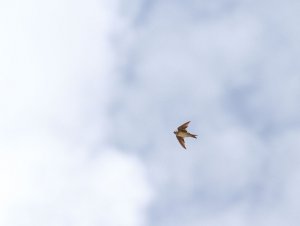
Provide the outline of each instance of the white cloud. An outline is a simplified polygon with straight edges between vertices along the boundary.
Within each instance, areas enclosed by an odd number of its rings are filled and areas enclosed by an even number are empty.
[[[0,65],[0,135],[5,141],[0,143],[0,180],[5,182],[0,189],[0,211],[4,214],[0,220],[3,225],[140,225],[145,223],[146,209],[151,199],[153,185],[157,195],[151,209],[150,224],[161,225],[292,225],[300,222],[298,217],[299,189],[298,139],[299,135],[299,81],[297,60],[299,56],[299,29],[297,23],[299,7],[296,3],[275,1],[270,11],[270,1],[228,1],[202,2],[156,1],[152,2],[130,1],[133,7],[116,1],[91,1],[84,2],[60,1],[45,2],[33,1],[2,2],[0,9]],[[171,131],[185,120],[192,120],[191,130],[199,135],[199,140],[187,140],[188,152],[182,152]],[[107,148],[116,144],[137,154],[144,162],[131,155],[121,153],[121,149]],[[106,114],[108,109],[113,109],[109,118]],[[148,185],[147,174],[153,184]]]
[[[0,27],[1,31],[0,44],[0,122],[0,179],[1,183],[0,194],[0,225],[88,225],[137,226],[145,224],[145,211],[151,199],[152,191],[147,179],[147,172],[142,162],[134,156],[122,153],[122,150],[111,148],[106,139],[110,129],[107,117],[107,108],[112,96],[111,89],[117,64],[116,53],[112,45],[112,37],[118,34],[124,26],[118,15],[118,1],[60,1],[42,2],[33,0],[1,3],[0,12]]]
[[[298,134],[299,126],[299,66],[295,59],[299,59],[299,48],[300,32],[295,21],[299,20],[299,4],[294,1],[283,2],[277,1],[270,11],[270,1],[216,1],[212,4],[205,1],[168,1],[153,2],[140,10],[144,13],[136,26],[132,26],[132,35],[135,39],[128,48],[129,52],[124,58],[128,58],[125,74],[128,79],[125,83],[120,82],[118,87],[122,90],[116,103],[121,105],[113,118],[115,123],[113,135],[117,143],[139,153],[145,160],[151,170],[151,178],[157,192],[157,198],[152,207],[153,225],[296,225],[300,222],[294,213],[298,211],[298,174],[299,168],[297,150],[299,149]],[[199,135],[198,140],[187,140],[188,151],[183,153],[171,131],[186,120],[191,120],[191,131]],[[140,131],[139,135],[132,131]]]
[[[133,156],[123,154],[119,151],[103,147],[101,152],[93,155],[84,147],[73,147],[53,140],[48,136],[36,136],[32,137],[24,136],[24,138],[0,148],[1,166],[0,177],[2,184],[0,191],[0,210],[5,214],[1,215],[0,223],[4,225],[63,225],[67,224],[78,225],[143,225],[145,218],[144,212],[151,198],[151,193],[143,164]]]
[[[8,3],[1,11],[5,11],[5,22],[1,22],[2,34],[0,44],[1,52],[0,59],[3,65],[0,70],[1,78],[0,100],[2,108],[1,127],[11,127],[15,124],[19,126],[24,124],[24,119],[38,125],[42,122],[61,123],[68,127],[78,127],[83,115],[95,118],[97,114],[105,112],[89,97],[97,97],[97,103],[105,104],[108,100],[110,83],[113,79],[111,75],[113,71],[113,51],[110,41],[110,36],[118,31],[114,26],[117,20],[112,7],[104,2],[90,1],[84,3],[68,1],[56,1],[40,3],[39,1],[20,1],[19,4]]]

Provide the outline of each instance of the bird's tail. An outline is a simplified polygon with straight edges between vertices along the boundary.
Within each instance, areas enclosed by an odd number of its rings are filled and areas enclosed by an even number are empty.
[[[190,137],[192,137],[196,139],[197,139],[197,135],[196,135],[189,133]]]

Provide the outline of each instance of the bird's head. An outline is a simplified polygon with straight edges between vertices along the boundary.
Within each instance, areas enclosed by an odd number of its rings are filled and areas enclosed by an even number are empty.
[[[178,133],[176,132],[178,131],[174,131],[174,134]]]

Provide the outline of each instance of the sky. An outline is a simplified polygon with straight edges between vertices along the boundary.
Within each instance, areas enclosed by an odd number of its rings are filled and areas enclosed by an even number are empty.
[[[294,0],[282,1],[260,0],[171,1],[121,0],[53,1],[22,0],[11,1],[1,0],[0,6],[0,225],[13,226],[84,226],[180,226],[251,226],[273,226],[300,225],[300,195],[300,67],[298,61],[300,54],[299,2]],[[187,150],[182,149],[172,132],[185,121],[191,121],[189,131],[198,135],[198,140],[186,139]]]

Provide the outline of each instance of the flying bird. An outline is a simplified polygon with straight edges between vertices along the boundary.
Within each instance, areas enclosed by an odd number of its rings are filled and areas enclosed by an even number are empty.
[[[183,148],[186,149],[185,145],[185,141],[184,138],[188,137],[197,138],[197,135],[192,134],[188,132],[186,131],[188,130],[186,130],[190,122],[191,121],[188,121],[177,128],[177,131],[174,131],[174,133],[176,136],[176,137]]]

